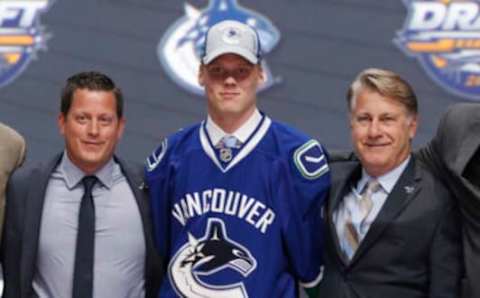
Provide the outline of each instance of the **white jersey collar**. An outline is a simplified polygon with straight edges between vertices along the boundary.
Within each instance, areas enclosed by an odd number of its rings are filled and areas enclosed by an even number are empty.
[[[223,165],[218,159],[215,152],[215,144],[211,135],[211,131],[208,133],[207,128],[208,123],[203,122],[199,129],[200,139],[201,144],[204,151],[211,159],[218,168],[224,173],[228,171],[249,154],[260,142],[267,132],[271,124],[271,119],[267,116],[261,116],[260,121],[250,134],[244,141],[244,142],[240,147],[238,153],[234,156],[232,160],[225,165]],[[246,126],[242,126],[242,130]],[[249,131],[249,129],[245,129],[245,131]]]
[[[208,134],[213,145],[217,145],[218,143],[224,136],[229,135],[235,136],[243,145],[247,140],[257,127],[261,120],[262,120],[262,116],[258,109],[256,109],[246,122],[239,127],[234,133],[230,134],[226,133],[222,128],[215,123],[209,115],[208,115],[205,127]]]

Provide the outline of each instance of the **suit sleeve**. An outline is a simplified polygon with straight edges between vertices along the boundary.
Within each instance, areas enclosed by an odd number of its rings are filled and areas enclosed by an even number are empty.
[[[25,138],[16,131],[11,128],[0,123],[0,127],[3,144],[1,144],[2,150],[4,155],[9,158],[8,164],[7,173],[9,173],[21,166],[25,158],[26,147]]]
[[[168,139],[166,139],[162,142],[161,146],[154,151],[151,156],[147,158],[145,172],[146,181],[150,198],[152,220],[154,231],[154,237],[157,249],[160,255],[167,256],[169,255],[170,239],[170,227],[168,210],[170,210],[169,205],[169,197],[170,189],[169,185],[170,181],[170,164],[166,155],[169,150],[168,147]]]
[[[26,144],[24,139],[21,136],[18,142],[18,154],[17,158],[16,167],[17,168],[21,166],[25,160],[26,154]]]
[[[24,225],[23,225],[25,205],[28,193],[28,187],[24,184],[31,177],[20,177],[24,175],[17,172],[12,177],[7,185],[6,202],[5,222],[3,226],[3,230],[1,242],[1,250],[0,257],[3,269],[4,286],[3,297],[19,297],[20,281],[20,273],[21,263],[20,265],[22,246],[22,237],[24,230]]]
[[[0,229],[2,229],[2,225],[4,221],[5,195],[5,188],[10,176],[23,162],[25,158],[25,140],[21,135],[14,130],[0,123],[0,137],[1,141],[0,146],[0,213]]]
[[[438,224],[435,233],[431,246],[429,262],[430,272],[430,298],[460,297],[460,282],[463,275],[463,267],[461,231],[461,226],[459,216],[459,212],[456,207],[452,204],[445,212]]]
[[[288,208],[283,217],[288,219],[284,222],[285,240],[292,266],[302,286],[307,287],[314,287],[319,282],[321,273],[323,244],[323,229],[322,210],[330,184],[330,176],[326,153],[320,144],[314,140],[310,140],[295,150],[291,156],[287,169],[288,173],[285,177],[285,186],[281,191],[289,195],[285,200]]]
[[[452,111],[450,108],[442,117],[439,122],[437,131],[434,137],[424,146],[416,152],[416,156],[434,174],[448,185],[448,181],[446,181],[446,177],[448,174],[447,168],[444,159],[450,158],[454,160],[455,156],[441,156],[442,147],[449,147],[459,142],[451,139],[459,137],[451,129],[451,125],[447,123],[451,121],[452,115]],[[449,144],[450,140],[452,144]]]

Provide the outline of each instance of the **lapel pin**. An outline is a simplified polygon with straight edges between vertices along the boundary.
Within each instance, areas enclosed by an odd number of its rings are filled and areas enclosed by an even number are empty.
[[[405,186],[404,189],[407,194],[409,194],[413,193],[415,189],[414,186]]]

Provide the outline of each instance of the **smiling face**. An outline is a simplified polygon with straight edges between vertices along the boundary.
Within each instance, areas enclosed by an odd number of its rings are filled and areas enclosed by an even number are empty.
[[[258,86],[263,80],[263,74],[259,65],[253,65],[245,59],[238,55],[234,54],[225,54],[220,56],[207,65],[201,65],[199,75],[199,79],[200,85],[204,86],[208,101],[208,112],[212,119],[225,130],[235,129],[242,125],[252,114],[256,108],[256,94]],[[224,123],[228,123],[227,127],[222,127]]]
[[[352,141],[357,155],[368,174],[374,177],[380,176],[392,170],[405,160],[409,155],[411,151],[411,141],[415,135],[417,126],[417,115],[407,112],[407,108],[401,103],[391,98],[385,97],[377,92],[364,88],[358,92],[352,103],[350,114],[350,121]]]
[[[60,133],[64,136],[65,140],[66,151],[71,161],[86,174],[92,174],[105,165],[113,156],[116,145],[121,137],[124,129],[124,118],[119,119],[117,115],[115,94],[110,91],[102,91],[83,89],[76,89],[73,94],[71,106],[66,115],[62,113],[59,115],[58,122]]]

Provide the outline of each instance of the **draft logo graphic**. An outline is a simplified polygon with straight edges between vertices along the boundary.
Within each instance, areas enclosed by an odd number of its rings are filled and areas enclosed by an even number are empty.
[[[204,93],[203,89],[198,83],[198,71],[206,33],[209,27],[217,23],[226,19],[231,19],[246,23],[255,28],[259,34],[260,44],[263,54],[267,53],[273,50],[280,40],[280,34],[278,30],[268,18],[258,13],[240,6],[236,0],[210,0],[207,8],[203,9],[199,9],[185,2],[185,15],[173,24],[166,32],[159,42],[157,49],[157,54],[162,65],[167,74],[172,78],[174,82],[190,92],[201,95]],[[281,81],[281,79],[273,76],[264,58],[262,65],[266,75],[265,82],[259,89],[264,90]]]
[[[169,278],[177,293],[181,297],[197,298],[212,297],[247,298],[248,294],[242,281],[242,279],[250,275],[256,268],[257,262],[248,249],[228,237],[225,225],[221,219],[215,218],[209,218],[204,236],[199,239],[195,239],[194,235],[188,234],[188,242],[180,248],[172,259],[169,266]],[[233,278],[225,280],[222,285],[214,285],[208,279],[216,273],[235,273],[227,275]]]
[[[433,0],[427,1],[403,0],[408,9],[408,15],[402,30],[398,32],[394,41],[408,56],[416,58],[427,73],[433,80],[452,94],[473,100],[480,100],[480,0]]]
[[[0,87],[7,85],[20,75],[31,61],[36,58],[37,50],[46,48],[46,41],[48,37],[40,23],[40,15],[46,11],[49,7],[51,0],[0,0]]]

